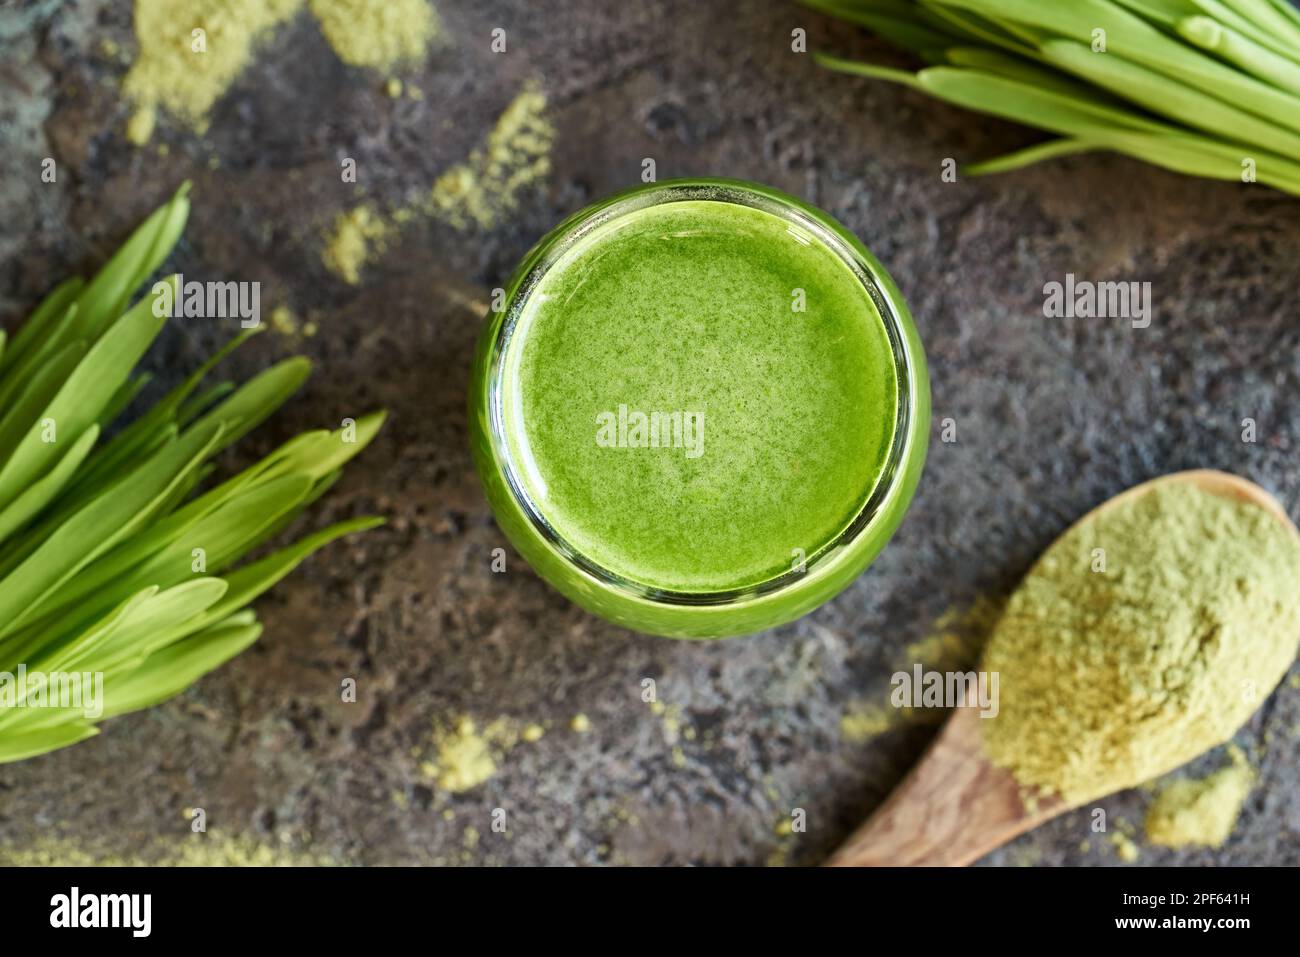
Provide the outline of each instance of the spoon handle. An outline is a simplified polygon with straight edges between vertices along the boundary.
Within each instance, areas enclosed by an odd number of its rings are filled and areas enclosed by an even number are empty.
[[[993,765],[984,757],[978,708],[956,708],[925,755],[873,815],[848,840],[828,861],[829,866],[964,866],[1065,809],[1060,799],[1041,798],[1032,810],[1026,808],[1019,787],[1010,773]]]

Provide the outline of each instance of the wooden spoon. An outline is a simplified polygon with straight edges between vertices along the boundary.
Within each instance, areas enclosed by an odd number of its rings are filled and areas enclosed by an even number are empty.
[[[924,756],[875,813],[869,818],[827,862],[832,866],[898,866],[903,865],[964,866],[1032,828],[1068,810],[1107,795],[1101,793],[1069,804],[1056,795],[1043,795],[1027,800],[1010,772],[991,764],[984,754],[980,712],[976,707],[956,709]],[[1187,482],[1215,495],[1259,505],[1300,537],[1300,533],[1276,499],[1254,483],[1217,470],[1195,470],[1172,474],[1138,485],[1103,503],[1081,521],[1151,490],[1157,483]]]

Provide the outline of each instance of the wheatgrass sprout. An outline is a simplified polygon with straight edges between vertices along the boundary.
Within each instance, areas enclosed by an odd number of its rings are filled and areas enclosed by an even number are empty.
[[[200,389],[211,369],[253,332],[241,335],[143,414],[104,438],[148,379],[132,372],[166,322],[149,294],[128,308],[131,296],[164,262],[181,234],[189,209],[187,184],[145,221],[89,283],[73,278],[57,286],[10,339],[0,330],[0,762],[15,761],[67,746],[97,733],[97,721],[164,701],[251,645],[262,631],[250,604],[318,548],[341,536],[379,525],[381,518],[356,518],[324,528],[248,563],[240,560],[276,538],[336,482],[345,463],[370,443],[383,423],[384,412],[371,413],[340,429],[300,434],[245,471],[218,483],[212,480],[212,458],[257,426],[298,389],[310,371],[303,357],[280,362],[238,387],[226,382]]]
[[[929,64],[914,73],[818,53],[817,61],[834,70],[905,84],[953,104],[1055,133],[1059,138],[967,167],[974,174],[1008,171],[1058,156],[1100,150],[1119,152],[1179,172],[1214,179],[1263,183],[1300,196],[1300,12],[1286,0],[801,0],[808,7],[863,25]]]

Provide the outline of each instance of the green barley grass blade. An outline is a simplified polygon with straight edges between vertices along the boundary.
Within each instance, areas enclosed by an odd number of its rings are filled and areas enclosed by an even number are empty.
[[[340,522],[316,532],[273,554],[229,573],[224,576],[230,587],[225,596],[203,616],[208,625],[243,608],[281,580],[316,550],[343,536],[368,530],[384,524],[384,519],[377,517],[363,517]]]
[[[920,89],[953,104],[1069,136],[1084,137],[1092,131],[1116,127],[1152,132],[1175,131],[1172,127],[1154,121],[1141,114],[1054,92],[1002,77],[971,70],[946,67],[933,67],[921,71],[915,78]]]
[[[1300,9],[1298,9],[1287,0],[1270,0],[1271,4],[1278,13],[1286,19],[1290,20],[1298,27],[1300,27]]]
[[[49,673],[88,670],[103,672],[137,665],[155,649],[187,633],[186,628],[225,594],[228,584],[220,578],[199,578],[168,589],[151,586],[133,595],[79,633],[66,634],[49,641],[38,634],[21,656],[30,670]]]
[[[191,185],[187,182],[180,187],[170,200],[148,217],[133,233],[83,290],[78,298],[78,314],[69,335],[74,338],[97,339],[125,308],[133,292],[162,265],[179,238],[189,212],[188,192]]]
[[[14,736],[0,735],[0,764],[24,760],[75,744],[99,733],[97,728],[92,725],[84,723],[61,724],[56,727]]]
[[[1001,76],[1035,87],[1082,100],[1092,100],[1121,108],[1121,101],[1112,98],[1107,93],[1051,69],[999,51],[975,47],[952,47],[947,52],[947,61],[954,66],[965,67]]]
[[[63,649],[77,649],[77,654],[90,654],[111,637],[139,606],[149,601],[161,591],[159,585],[150,585],[131,594],[120,589],[115,591],[113,601],[106,611],[88,618],[78,615],[69,615],[59,619],[31,623],[8,636],[0,639],[0,664],[10,673],[20,664],[42,656],[48,657],[59,653]],[[0,724],[20,719],[0,708]]]
[[[106,428],[115,421],[138,396],[143,389],[152,381],[152,376],[146,373],[128,380],[110,400],[100,414],[98,423],[101,427]]]
[[[982,42],[1025,56],[1034,56],[1037,50],[1033,44],[1026,44],[1022,38],[998,25],[984,20],[973,14],[961,12],[942,6],[941,2],[927,2],[923,1],[923,7],[931,11],[934,16],[945,20],[964,34],[965,42],[973,41]]]
[[[1245,156],[1241,148],[1112,110],[1024,86],[1003,78],[950,68],[928,68],[917,75],[922,88],[938,98],[957,105],[1079,139],[1093,139],[1108,147],[1135,155],[1138,150],[1158,164],[1177,171],[1227,180],[1229,162],[1239,178]],[[1300,164],[1260,150],[1255,157],[1260,167],[1268,167],[1267,181],[1260,172],[1260,179],[1280,189],[1300,195]],[[1170,147],[1187,149],[1188,155],[1175,166]],[[1199,164],[1205,173],[1195,172]]]
[[[222,422],[230,430],[223,438],[222,448],[231,445],[262,422],[300,388],[311,372],[311,362],[303,357],[295,357],[280,362],[254,377],[214,409],[200,417],[189,429],[201,429],[214,422]]]
[[[1270,121],[1300,132],[1300,98],[1287,94],[1199,52],[1108,0],[1071,0],[1067,3],[1038,0],[942,0],[943,4],[973,10],[984,15],[1001,16],[1045,30],[1051,34],[1089,45],[1094,28],[1105,27],[1108,53],[1097,57],[1108,58],[1113,54],[1166,75]],[[1200,5],[1211,0],[1194,0]]]
[[[0,736],[25,736],[35,732],[73,725],[84,726],[92,721],[81,707],[60,708],[48,705],[40,708],[28,707],[11,709],[0,709],[0,714],[7,710],[14,712],[13,720],[5,721],[0,728]]]
[[[1264,33],[1276,37],[1281,43],[1292,44],[1300,43],[1300,28],[1294,20],[1283,14],[1268,0],[1220,0],[1223,4],[1233,10]]]
[[[99,425],[91,425],[75,440],[71,447],[49,472],[33,483],[0,512],[0,541],[3,541],[37,515],[59,492],[71,479],[76,470],[83,462],[97,440],[99,433]]]
[[[929,11],[914,0],[798,0],[800,5],[846,21],[865,25],[860,18],[864,16],[881,16],[929,29],[934,32],[948,34],[948,28],[940,23],[936,23]],[[948,35],[949,42],[957,37]]]
[[[1239,13],[1229,4],[1216,0],[1192,0],[1199,12],[1253,40],[1260,45],[1268,48],[1279,55],[1293,59],[1300,55],[1297,51],[1296,44],[1300,44],[1300,34],[1289,26],[1283,26],[1280,33],[1271,32],[1250,18]]]
[[[166,513],[147,530],[127,541],[99,560],[112,567],[127,569],[137,565],[171,543],[195,525],[251,489],[266,478],[260,462],[218,486]]]
[[[901,48],[922,54],[935,50],[940,50],[954,42],[954,36],[933,29],[920,20],[916,8],[893,4],[850,5],[822,0],[803,0],[804,5],[810,8],[868,28]]]
[[[302,434],[216,489],[192,496],[214,469],[208,460],[261,422],[299,388],[311,368],[304,359],[280,363],[237,389],[225,382],[195,392],[211,367],[252,332],[241,336],[106,444],[96,449],[100,431],[133,404],[147,378],[130,373],[167,318],[154,315],[151,297],[127,309],[128,298],[168,257],[189,210],[184,188],[147,220],[87,286],[74,279],[54,288],[12,338],[0,330],[0,668],[101,673],[113,698],[104,716],[148,706],[172,696],[255,641],[262,630],[249,604],[312,553],[337,537],[382,523],[370,517],[338,523],[220,578],[212,575],[278,536],[334,485],[344,464],[370,443],[385,419],[380,411],[338,429]],[[0,707],[0,761],[18,760],[74,743],[97,732],[82,709],[66,707]],[[35,446],[36,426],[46,426],[41,449]],[[195,548],[204,548],[206,564],[194,563]]]
[[[150,507],[191,469],[197,468],[221,439],[221,427],[216,425],[184,436],[154,459],[126,475],[56,530],[17,567],[0,580],[0,636],[10,633],[25,621],[33,607],[96,558],[135,532],[150,513]]]
[[[313,485],[307,496],[292,510],[284,514],[266,528],[259,536],[248,543],[246,551],[252,552],[277,537],[298,520],[307,509],[331,489],[343,472],[339,470],[326,476]]]
[[[1111,130],[1095,133],[1097,140],[1057,140],[998,158],[964,166],[963,173],[974,176],[1004,172],[1067,153],[1105,150],[1124,154],[1147,163],[1185,174],[1225,181],[1240,180],[1240,155],[1211,140]],[[1276,188],[1300,195],[1300,167],[1294,168],[1289,173],[1282,171],[1280,158],[1264,159],[1264,171],[1258,174],[1259,181]],[[1060,145],[1060,150],[1048,149]],[[1066,148],[1068,142],[1074,149]]]
[[[228,583],[221,578],[205,577],[195,579],[161,590],[136,606],[113,629],[106,641],[95,650],[93,659],[74,648],[63,658],[57,658],[50,666],[40,665],[46,670],[71,670],[83,668],[93,660],[96,669],[106,671],[123,667],[131,668],[137,666],[154,651],[191,633],[202,616],[228,592]]]
[[[1150,109],[1155,110],[1186,124],[1246,145],[1261,146],[1269,151],[1285,155],[1300,155],[1300,135],[1284,130],[1218,99],[1172,81],[1168,77],[1121,58],[1094,54],[1087,46],[1071,41],[1060,40],[1043,43],[1042,49],[1045,59],[1063,69]]]
[[[921,22],[921,13],[915,0],[799,0],[800,4],[809,8],[826,11],[838,17],[845,18],[861,12],[883,14],[897,19]]]
[[[141,538],[122,545],[120,560],[125,567],[136,563],[193,524],[252,488],[287,475],[300,474],[318,483],[325,477],[335,472],[369,445],[386,419],[386,412],[381,410],[361,417],[353,426],[332,432],[321,430],[300,434],[242,472],[159,521],[151,531],[151,538]]]
[[[0,376],[2,376],[49,332],[49,326],[65,315],[69,307],[73,305],[84,284],[80,278],[72,277],[58,284],[36,308],[26,321],[10,339],[3,355],[0,359]]]
[[[113,325],[112,332],[96,342],[69,376],[41,417],[52,421],[64,434],[77,435],[96,420],[100,412],[127,379],[131,369],[140,359],[160,330],[164,320],[154,315],[150,300],[145,298]],[[0,470],[0,508],[12,501],[20,490],[36,478],[55,456],[57,443],[48,442],[42,422],[35,422]]]
[[[1005,25],[969,12],[960,12],[943,6],[943,0],[916,0],[915,8],[936,29],[955,34],[957,41],[964,44],[977,43],[987,43],[993,46],[1027,55],[1032,55],[1032,45],[1026,46],[1023,39],[1014,32],[1006,29]]]
[[[155,450],[177,429],[175,422],[179,417],[179,410],[193,391],[214,367],[253,335],[257,334],[257,330],[249,330],[234,337],[184,381],[170,392],[144,415],[95,452],[68,495],[75,496],[103,482],[105,476],[112,475]],[[231,415],[239,414],[237,410],[232,410]],[[188,421],[180,424],[190,426]]]
[[[182,627],[172,628],[165,637],[152,643],[150,655],[164,648],[211,632],[217,629],[232,626],[244,626],[256,624],[258,620],[255,611],[251,608],[245,608],[211,623],[206,615],[186,622]],[[133,668],[144,662],[140,660]],[[112,670],[123,670],[119,667]]]
[[[1113,0],[1117,4],[1142,17],[1171,31],[1178,19],[1196,14],[1198,10],[1191,0]]]
[[[814,61],[824,67],[839,72],[876,79],[884,80],[915,88],[920,89],[916,75],[911,72],[843,58],[819,52],[813,52]]]
[[[211,409],[215,403],[231,394],[235,388],[235,384],[230,381],[222,381],[185,400],[176,412],[176,422],[183,427],[194,421],[198,416]]]
[[[39,517],[36,523],[0,545],[0,580],[24,560],[56,529],[66,522],[68,518],[99,497],[121,477],[119,472],[104,477],[91,486],[76,485],[81,477],[73,477],[74,489],[65,488]],[[131,463],[149,461],[176,442],[178,435],[176,427],[172,425],[162,430],[146,444],[141,444],[138,454]],[[84,472],[95,461],[93,451],[80,471]]]
[[[1227,181],[1241,181],[1243,158],[1239,150],[1231,145],[1192,136],[1155,137],[1137,133],[1113,131],[1103,137],[1109,147],[1147,162],[1186,174]],[[1256,178],[1261,183],[1300,196],[1300,164],[1278,156],[1261,153],[1251,157],[1256,162]]]
[[[260,331],[255,329],[242,332],[231,339],[183,381],[169,392],[143,416],[124,431],[123,436],[153,429],[160,423],[175,420],[181,408],[213,368]],[[108,446],[103,452],[110,455]]]
[[[972,176],[989,175],[1017,170],[1044,161],[1067,156],[1096,151],[1105,147],[1095,141],[1072,138],[1061,138],[1042,143],[994,158],[963,166],[963,172]]]
[[[369,444],[384,420],[385,413],[377,412],[362,417],[355,425],[355,442],[342,442],[343,429],[333,432],[321,430],[301,434],[235,476],[158,520],[147,532],[135,537],[104,557],[103,561],[124,569],[134,566],[171,542],[186,529],[258,484],[292,472],[299,472],[315,480],[340,467]]]
[[[1204,16],[1194,16],[1177,21],[1176,28],[1179,34],[1199,47],[1215,54],[1246,72],[1289,92],[1300,94],[1300,62],[1282,57],[1216,21]]]
[[[221,598],[229,586],[221,579],[204,577],[162,592],[157,586],[151,586],[128,598],[106,615],[81,631],[57,636],[46,633],[29,636],[26,647],[9,656],[28,663],[29,670],[48,673],[95,672],[104,676],[105,685],[114,683],[138,668],[153,652],[196,631],[194,623],[197,617]],[[43,709],[36,711],[14,707],[0,710],[0,737],[28,731],[37,726],[47,727],[83,715],[82,709]]]
[[[80,347],[84,352],[88,345],[82,341],[63,342],[54,333],[46,341],[39,343],[6,372],[0,375],[0,408],[6,407],[18,392],[56,356],[64,354],[67,350]],[[57,331],[71,324],[75,313],[75,306],[70,306],[62,315],[54,319],[51,325]]]
[[[340,467],[368,446],[383,426],[387,413],[381,410],[364,415],[351,426],[328,432],[323,430],[303,435],[303,440],[286,449],[276,458],[274,465],[277,470],[303,471],[317,479]]]
[[[21,663],[25,663],[42,654],[50,655],[59,648],[80,645],[90,651],[107,639],[124,619],[137,607],[161,591],[157,586],[151,586],[134,594],[119,598],[115,606],[94,620],[76,627],[46,626],[24,628],[0,641],[0,664],[6,672],[12,672]],[[0,723],[19,720],[20,716],[0,710]]]
[[[161,399],[155,408],[159,414],[167,417],[174,416],[213,369],[255,336],[262,332],[261,326],[251,329],[243,330],[231,338],[179,385]]]
[[[860,13],[851,18],[856,22],[867,27],[880,36],[897,46],[917,53],[929,55],[942,50],[954,41],[950,36],[910,22],[879,15]]]
[[[87,351],[84,343],[72,343],[40,368],[8,405],[0,407],[8,409],[0,420],[0,467],[8,462],[31,429],[36,425],[78,365],[84,360]]]
[[[111,686],[105,684],[104,719],[160,704],[183,691],[204,675],[232,659],[257,641],[263,629],[259,623],[215,628],[164,648],[151,655],[131,674],[115,679]]]
[[[1126,117],[1111,110],[1022,86],[1001,78],[948,68],[929,68],[918,75],[922,88],[947,102],[1080,139],[1094,139],[1104,144],[1123,135],[1126,151],[1141,150],[1146,155],[1161,157],[1160,165],[1195,174],[1195,164],[1202,164],[1208,177],[1226,179],[1227,162],[1232,161],[1239,177],[1244,156],[1241,148],[1202,137],[1133,116],[1128,131],[1120,121]],[[1257,161],[1268,168],[1268,183],[1290,192],[1298,192],[1294,184],[1300,176],[1300,165],[1281,157],[1259,151]],[[1186,161],[1171,167],[1169,152],[1156,145],[1162,140],[1188,149]],[[1149,134],[1139,139],[1136,134]]]
[[[194,576],[195,549],[202,549],[204,573],[214,573],[244,554],[247,542],[255,540],[261,532],[308,497],[314,482],[307,475],[289,475],[246,491],[232,501],[164,537],[149,529],[127,544],[125,549],[109,554],[84,569],[59,592],[32,610],[42,617],[70,607],[82,614],[100,614],[105,595],[121,589],[135,590],[151,583],[169,587]]]

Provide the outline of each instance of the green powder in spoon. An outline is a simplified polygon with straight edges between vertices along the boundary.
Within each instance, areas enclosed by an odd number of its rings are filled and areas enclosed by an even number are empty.
[[[1001,702],[997,717],[983,722],[988,755],[1024,784],[1057,792],[1069,802],[1082,802],[1150,780],[1225,741],[1253,714],[1294,661],[1300,629],[1300,539],[1274,517],[1257,506],[1208,493],[1188,483],[1165,483],[1118,503],[1070,530],[1045,553],[1014,593],[987,647],[983,668],[1000,673]]]

